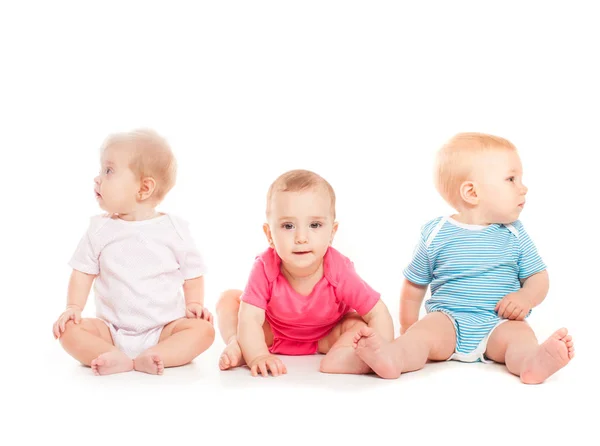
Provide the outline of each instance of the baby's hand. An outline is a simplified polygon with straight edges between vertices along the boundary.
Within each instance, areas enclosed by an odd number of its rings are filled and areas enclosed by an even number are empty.
[[[260,356],[249,363],[248,366],[251,370],[252,376],[258,376],[259,370],[263,377],[268,377],[268,371],[270,370],[273,376],[277,376],[287,373],[287,368],[283,363],[277,356],[273,355],[263,355],[265,356]]]
[[[79,324],[81,320],[81,308],[75,305],[69,305],[65,311],[61,314],[53,326],[53,330],[54,338],[58,339],[65,330],[65,325],[69,320],[73,320],[75,324]]]
[[[529,298],[523,293],[519,291],[507,295],[498,302],[495,309],[499,317],[511,320],[523,321],[528,314],[532,307]]]
[[[204,307],[200,303],[192,302],[186,305],[186,317],[191,319],[198,318],[203,319],[207,321],[213,325],[213,315]]]

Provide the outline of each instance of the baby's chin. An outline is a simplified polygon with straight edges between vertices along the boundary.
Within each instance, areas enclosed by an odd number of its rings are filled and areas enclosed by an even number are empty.
[[[519,214],[508,216],[504,216],[500,218],[499,219],[493,223],[506,225],[511,224],[518,220],[519,218],[520,212]]]

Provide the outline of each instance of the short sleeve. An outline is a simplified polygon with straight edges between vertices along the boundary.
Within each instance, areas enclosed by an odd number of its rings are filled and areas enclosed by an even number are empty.
[[[179,255],[180,270],[185,280],[193,279],[202,276],[206,273],[206,267],[204,259],[197,248],[195,242],[189,234],[184,240],[183,248]]]
[[[427,285],[431,283],[433,279],[433,274],[427,248],[426,242],[422,234],[417,245],[414,250],[413,255],[413,259],[405,269],[404,272],[406,279],[415,284],[420,285]]]
[[[363,316],[370,312],[380,299],[380,294],[368,285],[357,273],[353,264],[349,259],[346,258],[340,261],[338,283],[336,287],[336,297],[345,303],[351,308],[357,311],[359,315]]]
[[[520,250],[518,264],[518,271],[519,279],[524,279],[530,276],[546,269],[546,266],[538,252],[533,242],[522,224],[519,222],[514,225],[518,232],[518,237]]]
[[[241,301],[265,310],[270,299],[269,284],[265,269],[265,265],[262,259],[259,256],[254,263],[245,288],[241,296]]]
[[[184,220],[172,218],[172,220],[181,239],[181,243],[178,243],[176,255],[177,260],[180,266],[180,270],[184,280],[189,280],[203,276],[206,272],[207,268],[203,257],[199,251],[189,229],[189,224]]]
[[[85,273],[85,274],[98,275],[100,271],[99,268],[99,253],[94,248],[91,235],[92,231],[92,223],[89,228],[80,240],[76,249],[69,262],[69,266],[78,271]]]

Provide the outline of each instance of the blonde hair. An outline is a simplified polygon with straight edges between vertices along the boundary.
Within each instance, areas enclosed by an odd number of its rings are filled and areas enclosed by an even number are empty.
[[[155,180],[156,186],[151,198],[159,203],[173,187],[176,181],[177,167],[176,160],[166,139],[153,130],[149,129],[136,129],[128,132],[113,134],[106,138],[101,149],[101,154],[110,147],[122,146],[131,153],[129,167],[140,180],[144,178],[151,177]]]
[[[516,147],[509,140],[489,134],[470,132],[472,133],[458,133],[441,147],[437,154],[434,172],[434,179],[436,188],[441,195],[453,208],[458,209],[461,203],[460,185],[469,178],[472,172],[473,161],[480,155],[484,153],[499,150],[506,150],[517,151]]]
[[[335,193],[332,187],[324,178],[313,172],[306,170],[292,170],[281,175],[270,185],[267,195],[266,215],[269,216],[272,198],[276,192],[296,192],[323,187],[329,195],[331,200],[331,204],[334,220],[336,215],[335,208],[335,204],[336,200]]]

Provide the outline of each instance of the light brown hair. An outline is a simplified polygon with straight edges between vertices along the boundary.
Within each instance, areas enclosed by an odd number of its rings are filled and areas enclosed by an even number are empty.
[[[506,150],[517,151],[516,147],[509,140],[489,134],[470,132],[472,133],[460,133],[455,135],[441,147],[437,154],[434,172],[434,180],[436,188],[441,195],[453,208],[457,209],[461,206],[460,186],[463,182],[468,180],[477,157],[484,153],[496,150]]]
[[[334,220],[336,215],[335,210],[335,204],[336,200],[335,193],[332,187],[324,178],[313,172],[306,170],[292,170],[281,175],[270,185],[267,195],[266,215],[269,216],[272,198],[276,192],[296,192],[316,188],[323,187],[330,197],[333,216]]]

